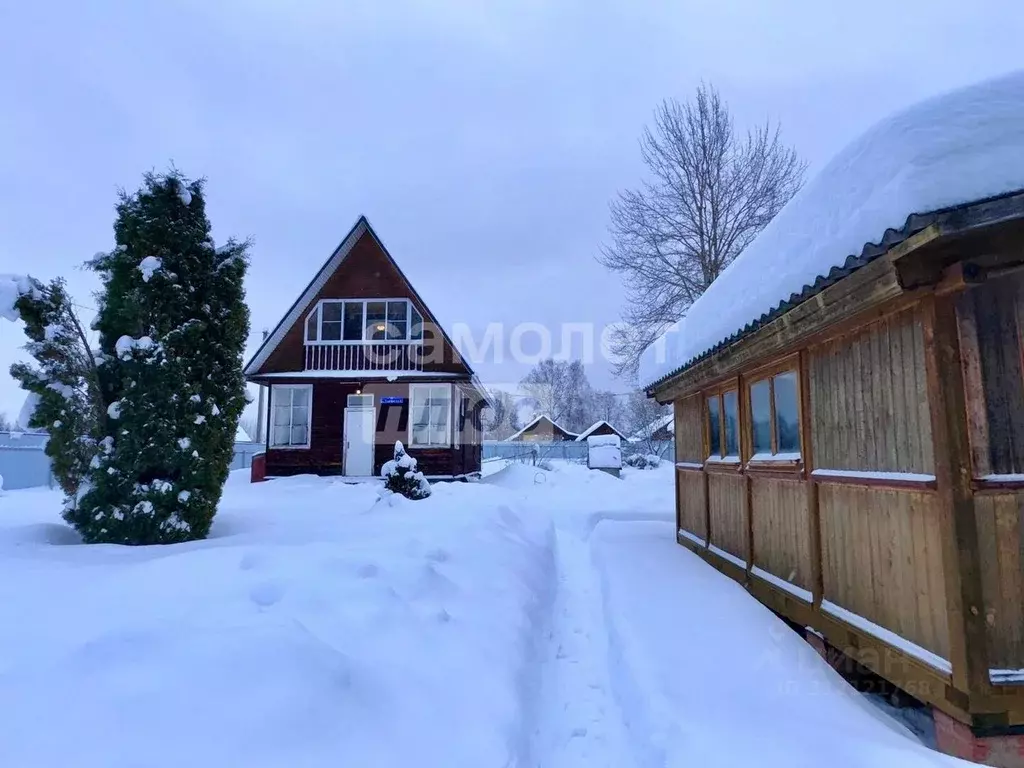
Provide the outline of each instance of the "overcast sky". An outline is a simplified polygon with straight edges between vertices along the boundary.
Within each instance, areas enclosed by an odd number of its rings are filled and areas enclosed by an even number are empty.
[[[1017,0],[864,0],[858,3],[715,0],[707,2],[418,0],[413,2],[209,0],[35,3],[0,2],[0,271],[66,277],[79,304],[91,308],[97,282],[78,267],[85,258],[110,247],[117,188],[137,189],[143,172],[175,165],[188,176],[208,178],[207,207],[218,242],[232,235],[254,239],[247,291],[253,327],[250,352],[262,328],[274,325],[362,212],[442,321],[483,329],[490,323],[540,322],[551,328],[556,341],[565,323],[593,322],[599,328],[618,319],[622,290],[592,258],[606,234],[608,199],[643,176],[636,139],[662,97],[687,98],[702,79],[717,85],[741,126],[771,117],[815,171],[848,141],[891,110],[938,92],[1024,66],[1024,4]],[[23,398],[6,371],[24,340],[20,327],[0,320],[0,410],[15,415]],[[508,362],[477,366],[485,381],[515,382],[525,369]],[[603,363],[589,370],[593,383],[623,391]]]

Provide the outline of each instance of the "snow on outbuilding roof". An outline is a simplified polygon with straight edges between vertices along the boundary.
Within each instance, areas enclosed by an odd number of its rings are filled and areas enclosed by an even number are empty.
[[[597,429],[604,425],[605,425],[623,440],[627,440],[627,437],[606,420],[599,420],[582,432],[575,440],[579,442],[586,441],[589,436]]]
[[[907,227],[911,217],[1024,190],[1024,70],[928,99],[881,121],[835,156],[783,209],[673,326],[642,354],[639,381],[648,389],[727,341],[753,328],[782,305],[802,295],[819,280],[864,252],[875,242],[885,242],[887,230]]]
[[[506,439],[506,441],[511,441],[518,438],[543,420],[545,420],[552,424],[554,427],[562,432],[575,438],[577,434],[562,427],[544,413],[537,416],[521,429]]]

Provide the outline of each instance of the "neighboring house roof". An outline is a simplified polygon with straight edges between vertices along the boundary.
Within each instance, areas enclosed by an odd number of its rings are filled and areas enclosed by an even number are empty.
[[[372,227],[365,216],[360,216],[350,231],[326,261],[302,293],[263,342],[244,370],[245,376],[255,375],[282,341],[288,332],[301,317],[327,281],[337,270],[363,235],[369,234],[406,284],[410,292],[423,308],[428,319],[437,326],[444,340],[453,350],[458,350],[451,339],[398,265]],[[460,352],[459,356],[477,389],[484,391],[470,365]]]
[[[560,426],[546,415],[543,414],[536,417],[529,423],[517,432],[505,440],[510,441],[517,439],[525,433],[532,429],[542,421],[546,421],[550,423],[554,429],[561,431],[561,432],[574,438],[577,437],[575,433]]]
[[[875,125],[831,160],[782,210],[665,334],[645,351],[641,359],[640,381],[648,391],[729,343],[747,335],[932,224],[949,225],[952,230],[988,223],[962,216],[963,206],[1024,191],[1024,71],[925,100]]]
[[[236,430],[235,441],[238,442],[251,442],[252,439],[241,425],[238,425]]]
[[[674,414],[670,412],[656,419],[643,428],[639,430],[629,438],[630,442],[634,442],[646,439],[661,430],[666,429],[670,432],[674,432]]]
[[[621,432],[606,420],[599,420],[582,432],[576,439],[576,441],[584,441],[596,430],[602,426],[606,426],[610,429],[623,440],[628,440],[627,436]]]

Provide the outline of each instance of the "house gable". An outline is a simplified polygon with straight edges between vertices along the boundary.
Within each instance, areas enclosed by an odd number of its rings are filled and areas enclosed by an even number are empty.
[[[447,334],[381,242],[364,216],[355,225],[265,341],[245,368],[246,376],[257,378],[263,375],[302,372],[305,367],[305,318],[321,299],[408,299],[424,319],[424,346],[432,352],[425,357],[423,373],[442,373],[472,377],[473,371],[457,351]]]

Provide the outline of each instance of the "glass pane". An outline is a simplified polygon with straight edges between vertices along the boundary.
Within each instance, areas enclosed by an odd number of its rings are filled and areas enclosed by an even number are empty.
[[[720,401],[717,395],[707,400],[708,410],[709,444],[710,451],[709,456],[721,456],[720,423]]]
[[[284,405],[279,405],[274,408],[274,426],[287,426],[290,421],[290,409],[287,403]]]
[[[367,338],[378,340],[386,339],[386,302],[368,302],[366,314],[367,334]]]
[[[725,437],[725,456],[735,456],[739,454],[738,406],[738,396],[737,391],[733,390],[724,393],[723,399],[724,403]]]
[[[447,404],[437,405],[436,404],[431,406],[430,423],[432,426],[439,427],[446,427],[448,420],[448,408]]]
[[[388,302],[387,307],[387,319],[391,322],[403,322],[407,321],[408,303],[404,301],[397,301],[395,302]]]
[[[426,426],[429,422],[429,409],[424,403],[424,405],[413,406],[413,424],[416,426]]]
[[[322,341],[336,341],[341,340],[341,331],[342,325],[340,321],[329,321],[325,320],[322,324]]]
[[[430,436],[431,444],[436,445],[446,445],[448,441],[446,429],[442,427],[443,428],[431,429]]]
[[[292,395],[292,405],[304,405],[308,404],[310,390],[304,387],[291,389]]]
[[[306,443],[306,426],[293,426],[291,430],[291,438],[290,445],[302,445]]]
[[[340,321],[342,316],[342,306],[341,302],[330,302],[323,304],[322,309],[324,322],[332,321],[335,322]]]
[[[308,317],[306,329],[306,341],[317,341],[318,339],[317,332],[318,334],[318,310],[314,310]]]
[[[771,421],[770,388],[769,380],[765,379],[754,384],[750,388],[752,424],[752,446],[754,454],[771,453]]]
[[[343,340],[348,341],[355,341],[362,340],[363,336],[363,307],[362,302],[346,302],[344,306],[344,327]]]
[[[798,380],[795,372],[787,372],[774,377],[774,384],[777,439],[778,453],[795,453],[800,451],[798,391]]]
[[[429,442],[428,435],[428,428],[424,426],[417,426],[413,428],[411,441],[413,445],[421,444],[425,444]]]
[[[308,414],[308,409],[304,406],[297,406],[292,408],[292,412],[291,417],[293,425],[305,426],[307,424]]]
[[[389,321],[387,325],[387,338],[391,340],[405,340],[407,337],[407,322],[403,320],[396,322]]]
[[[411,330],[410,338],[413,340],[421,340],[423,336],[422,329],[423,321],[422,317],[415,307],[410,306],[411,324],[410,332]]]

